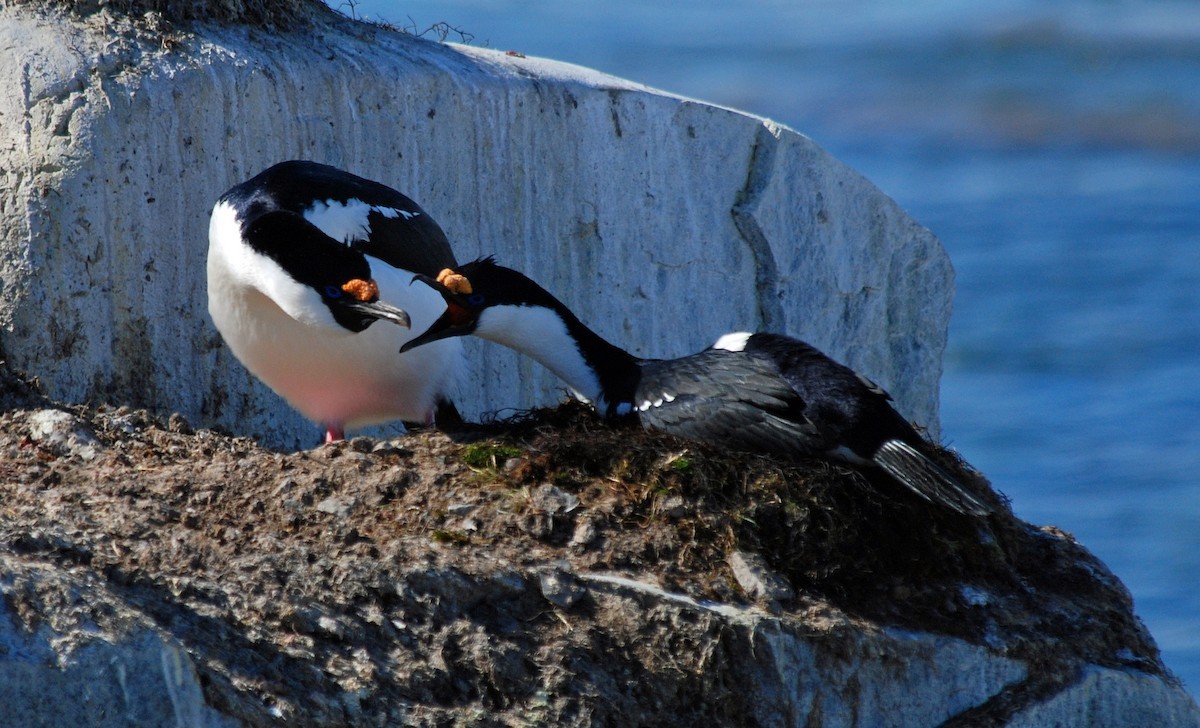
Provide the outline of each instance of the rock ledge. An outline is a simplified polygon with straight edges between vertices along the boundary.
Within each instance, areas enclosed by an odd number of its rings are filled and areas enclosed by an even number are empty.
[[[1166,671],[1119,581],[1066,534],[1018,522],[1004,509],[985,524],[942,515],[826,463],[775,464],[603,425],[577,406],[543,412],[458,442],[432,431],[383,442],[364,438],[289,455],[137,410],[61,408],[8,377],[0,436],[0,696],[17,725],[599,725],[1091,725],[1200,726],[1200,710]],[[750,555],[760,579],[789,588],[755,597],[730,566]],[[75,441],[36,437],[48,409],[67,421]]]

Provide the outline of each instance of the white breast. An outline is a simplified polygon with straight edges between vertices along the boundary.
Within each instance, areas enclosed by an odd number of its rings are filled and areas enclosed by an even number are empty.
[[[439,396],[451,395],[460,377],[463,362],[461,342],[456,338],[435,342],[402,355],[398,353],[401,345],[429,326],[445,307],[439,294],[425,286],[409,286],[413,273],[394,269],[372,258],[372,273],[380,289],[381,300],[409,312],[413,325],[410,330],[379,320],[357,335],[338,325],[315,291],[292,280],[271,258],[257,253],[243,242],[233,208],[219,203],[214,209],[210,227],[208,266],[209,315],[232,351],[247,368],[308,418],[322,423],[337,422],[352,427],[391,420],[426,421]]]

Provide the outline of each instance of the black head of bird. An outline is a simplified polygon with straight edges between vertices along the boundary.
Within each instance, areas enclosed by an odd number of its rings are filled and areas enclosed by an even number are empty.
[[[525,307],[525,315],[537,315],[534,309],[541,308],[574,318],[562,303],[526,276],[512,269],[497,265],[491,256],[462,265],[456,269],[444,268],[436,277],[418,275],[413,278],[425,283],[439,292],[446,303],[446,310],[424,333],[417,336],[404,345],[404,351],[444,338],[476,334],[483,318],[496,319],[495,325],[484,324],[483,334],[503,328],[495,311],[513,307]]]
[[[352,333],[360,333],[379,319],[407,328],[411,326],[409,313],[380,301],[378,285],[371,276],[371,267],[363,253],[333,240],[304,218],[285,211],[272,211],[258,217],[246,227],[246,239],[252,241],[251,248],[277,265],[278,271],[265,263],[259,266],[260,283],[271,299],[298,319],[316,325],[330,325],[323,315],[326,310],[334,323]]]

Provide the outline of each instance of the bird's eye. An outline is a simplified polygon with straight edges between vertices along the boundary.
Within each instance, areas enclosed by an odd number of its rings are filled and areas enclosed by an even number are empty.
[[[344,291],[340,288],[334,285],[327,285],[324,289],[325,297],[332,299],[336,299],[340,298],[344,295]]]
[[[485,295],[478,293],[474,293],[466,297],[467,302],[474,306],[479,306],[483,304],[485,300]]]

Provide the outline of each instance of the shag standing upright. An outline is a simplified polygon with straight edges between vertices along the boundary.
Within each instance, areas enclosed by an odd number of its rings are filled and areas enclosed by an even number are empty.
[[[254,374],[308,418],[325,426],[326,441],[344,438],[345,429],[399,419],[411,423],[433,424],[435,417],[458,418],[450,397],[463,366],[461,342],[446,340],[435,347],[400,357],[397,350],[413,336],[409,326],[426,327],[445,308],[439,295],[427,288],[409,285],[415,274],[432,274],[456,263],[448,241],[438,224],[413,201],[392,188],[329,166],[307,161],[285,161],[226,191],[212,208],[207,267],[209,312],[218,330],[237,358]]]
[[[890,396],[872,382],[798,339],[770,333],[733,333],[723,336],[709,349],[674,360],[638,359],[588,329],[565,305],[528,277],[487,258],[441,272],[435,279],[425,275],[415,277],[441,293],[446,310],[426,331],[405,343],[404,352],[448,338],[472,334],[506,346],[534,358],[566,382],[580,399],[590,402],[605,417],[636,417],[644,427],[728,448],[794,457],[825,456],[856,465],[877,467],[922,498],[965,514],[984,516],[993,510],[925,454],[928,444],[890,404]]]

